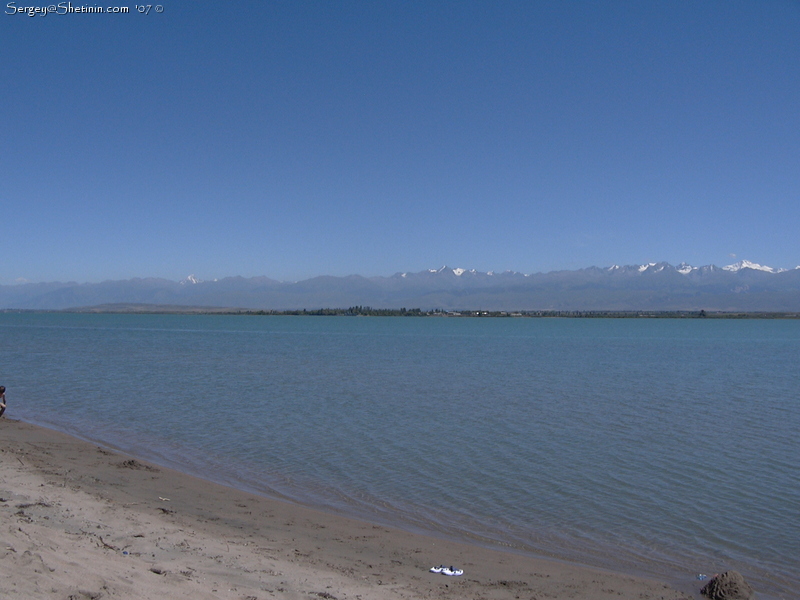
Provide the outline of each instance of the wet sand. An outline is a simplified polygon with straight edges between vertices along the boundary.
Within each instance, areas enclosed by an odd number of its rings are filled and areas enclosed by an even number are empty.
[[[54,431],[3,417],[0,428],[0,599],[52,598],[75,600],[108,598],[175,599],[366,599],[562,599],[673,600],[689,598],[661,582],[454,542],[350,519],[219,485],[136,459]],[[427,571],[440,563],[465,569],[462,577],[448,577]]]

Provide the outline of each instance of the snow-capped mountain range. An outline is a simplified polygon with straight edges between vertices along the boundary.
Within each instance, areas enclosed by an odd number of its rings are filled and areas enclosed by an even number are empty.
[[[605,268],[610,272],[621,270],[630,270],[634,269],[640,273],[645,271],[658,272],[671,268],[682,274],[688,274],[696,271],[701,272],[708,272],[721,269],[713,264],[700,267],[696,267],[684,262],[674,267],[665,262],[626,266],[614,265]],[[736,263],[722,267],[723,271],[737,272],[743,269],[749,269],[773,273],[778,273],[790,270],[783,268],[775,268],[758,264],[747,260],[743,260]],[[482,274],[475,269],[453,268],[443,266],[438,269],[428,269],[427,272],[432,274],[450,271],[456,276]],[[527,277],[531,275],[512,271],[504,271],[503,274],[522,275]],[[496,275],[494,271],[483,273],[488,276]],[[400,277],[407,277],[410,273],[400,273]],[[794,269],[800,269],[799,265]]]
[[[160,305],[284,310],[291,309],[344,308],[355,305],[388,308],[515,310],[607,311],[631,310],[800,311],[800,266],[793,269],[773,268],[744,260],[724,267],[709,265],[697,267],[684,263],[674,266],[666,262],[526,274],[513,271],[483,272],[472,269],[443,267],[416,272],[403,272],[387,277],[364,277],[357,275],[342,277],[322,276],[296,282],[283,282],[264,277],[230,277],[206,282],[192,274],[179,282],[156,278],[135,279],[84,284],[59,282],[0,286],[0,309],[65,309],[106,304],[155,304]]]

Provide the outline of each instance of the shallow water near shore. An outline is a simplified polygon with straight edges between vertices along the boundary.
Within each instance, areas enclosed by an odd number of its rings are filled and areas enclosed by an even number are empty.
[[[791,598],[800,583],[796,558],[800,553],[800,416],[800,321],[629,319],[477,319],[35,314],[0,314],[2,383],[8,387],[9,416],[48,426],[225,483],[372,520],[620,570],[657,575],[674,582],[691,582],[697,574],[739,569],[764,598]]]

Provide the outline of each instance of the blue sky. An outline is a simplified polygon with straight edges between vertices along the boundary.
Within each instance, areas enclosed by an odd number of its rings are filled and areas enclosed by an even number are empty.
[[[661,261],[724,265],[743,259],[789,269],[800,263],[800,2],[786,0],[757,2],[164,2],[162,13],[139,14],[130,3],[130,14],[73,14],[27,17],[5,7],[0,18],[0,215],[0,281],[96,281],[152,276],[180,279],[192,272],[203,279],[237,275],[296,280],[323,274],[387,275],[441,266],[532,272]]]

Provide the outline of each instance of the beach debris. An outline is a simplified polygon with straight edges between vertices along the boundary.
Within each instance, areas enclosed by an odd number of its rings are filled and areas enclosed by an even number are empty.
[[[742,575],[736,571],[727,571],[711,578],[707,584],[701,589],[701,593],[712,600],[754,600],[755,594],[751,586],[747,583]]]
[[[16,508],[21,509],[25,509],[33,507],[43,507],[48,508],[52,506],[51,504],[45,501],[40,500],[36,502],[22,503],[16,505]]]
[[[154,472],[159,472],[159,469],[150,466],[142,463],[134,459],[129,459],[115,465],[119,468],[126,468],[136,470],[144,470]]]
[[[159,497],[159,500],[167,502],[171,501],[170,500],[169,498],[161,497]]]
[[[463,569],[458,569],[452,566],[448,567],[444,565],[439,565],[428,570],[431,572],[441,574],[449,576],[459,576],[463,575]]]
[[[97,535],[98,538],[103,547],[115,551],[119,551],[119,548],[116,547],[105,542],[102,537],[102,536]]]

